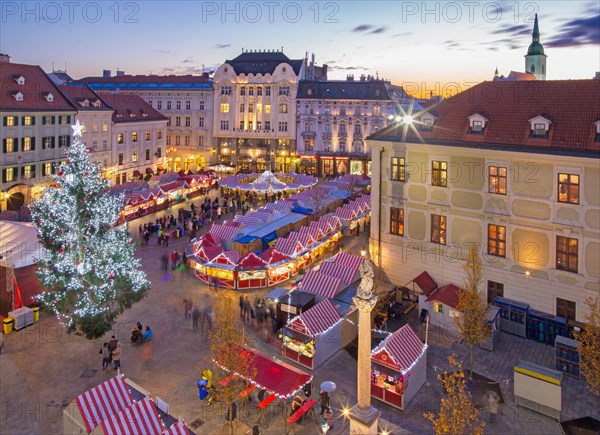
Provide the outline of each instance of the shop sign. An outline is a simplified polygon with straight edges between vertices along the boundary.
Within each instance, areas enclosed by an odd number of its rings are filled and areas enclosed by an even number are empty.
[[[168,147],[166,150],[166,154],[169,154],[177,152],[177,147]]]
[[[400,366],[394,363],[392,359],[389,355],[385,350],[383,350],[378,353],[372,356],[372,359],[376,362],[384,366],[394,370],[396,371],[400,371]]]
[[[282,303],[280,306],[281,311],[289,313],[293,315],[296,315],[297,313],[297,307],[291,305],[285,304]]]

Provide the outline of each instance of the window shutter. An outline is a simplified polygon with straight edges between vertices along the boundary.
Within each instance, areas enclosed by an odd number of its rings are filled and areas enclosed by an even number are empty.
[[[71,137],[72,136],[68,135],[66,137],[66,143],[67,147],[71,145]]]
[[[20,117],[16,116],[14,118],[14,125],[17,126],[19,125],[19,118]]]
[[[5,155],[7,152],[7,139],[5,139],[7,138],[3,139],[3,144],[2,151]]]
[[[24,177],[25,173],[25,170],[26,166],[22,166],[21,169],[21,177]]]
[[[56,137],[54,136],[52,136],[51,139],[51,148],[55,148],[55,141]]]
[[[35,149],[35,139],[37,138],[33,137],[31,139],[31,150],[34,151]]]
[[[3,169],[2,172],[2,182],[5,183],[6,183],[7,179],[6,181],[6,175],[7,169]]]
[[[3,117],[3,126],[7,126],[7,123],[8,117]]]
[[[22,126],[23,125],[25,125],[25,116],[21,117]]]
[[[21,152],[25,151],[24,150],[25,140],[24,136],[22,139],[21,137]],[[18,141],[17,143],[17,148],[18,146]]]
[[[36,120],[36,116],[33,116],[31,117],[32,121],[31,125],[35,125]]]
[[[67,117],[67,124],[71,124],[71,117],[69,114]]]
[[[51,124],[54,125],[55,123],[55,118],[56,118],[55,116],[51,116]]]
[[[31,170],[32,178],[36,178],[36,173],[37,165],[33,164],[35,165],[31,165],[32,171]]]
[[[46,176],[46,167],[44,163],[42,163],[41,166],[41,174],[42,176]]]

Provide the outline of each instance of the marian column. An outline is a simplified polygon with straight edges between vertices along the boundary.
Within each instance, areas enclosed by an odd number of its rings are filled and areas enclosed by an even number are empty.
[[[350,434],[374,435],[378,434],[378,422],[381,412],[371,406],[371,312],[377,302],[377,297],[373,295],[374,270],[370,257],[366,255],[360,269],[361,279],[357,292],[357,296],[352,299],[359,311],[358,341],[357,382],[357,393],[358,399],[357,403],[350,411]]]

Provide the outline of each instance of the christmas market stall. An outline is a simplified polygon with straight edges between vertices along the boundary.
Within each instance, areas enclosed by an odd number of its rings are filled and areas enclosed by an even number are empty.
[[[341,326],[342,318],[331,300],[325,299],[290,321],[281,332],[283,343],[282,351],[284,356],[310,369],[314,370],[327,360],[341,348]]]
[[[278,297],[276,303],[276,319],[279,326],[283,326],[289,323],[294,317],[299,315],[313,307],[315,304],[315,295],[298,290],[292,291],[288,290],[286,294]]]
[[[239,254],[235,251],[231,250],[229,251],[223,251],[207,263],[204,266],[209,279],[209,284],[219,287],[234,289],[236,288],[236,269],[239,258]]]
[[[426,381],[426,371],[427,367],[426,356],[427,345],[422,342],[410,325],[406,324],[382,341],[371,353],[372,372],[371,379],[371,395],[376,399],[400,409],[404,410],[418,391]]]
[[[267,262],[253,252],[250,252],[240,260],[237,265],[237,288],[241,289],[258,288],[267,287],[267,270],[266,272]]]
[[[305,275],[299,285],[300,290],[316,295],[317,300],[328,299],[332,298],[338,294],[342,290],[343,286],[342,281],[338,278],[330,276],[315,270],[310,270]]]
[[[460,312],[458,308],[459,299],[459,295],[462,290],[453,284],[447,284],[432,292],[429,297],[422,295],[419,296],[419,312],[426,310],[432,324],[450,331],[456,331],[456,326],[453,319],[460,316]]]
[[[268,269],[268,287],[291,278],[291,270],[288,266],[290,262],[289,257],[274,248],[269,248],[260,254],[260,257],[266,262]]]
[[[183,420],[178,420],[169,413],[169,405],[159,398],[152,399],[150,393],[128,379],[117,375],[76,397],[63,411],[63,434],[74,435],[88,434],[99,435],[117,435],[129,433],[194,435]]]

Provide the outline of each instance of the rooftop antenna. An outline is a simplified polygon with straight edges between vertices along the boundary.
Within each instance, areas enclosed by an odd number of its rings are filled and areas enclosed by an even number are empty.
[[[64,72],[67,73],[67,63],[65,60],[65,68]]]
[[[52,61],[52,71],[55,72],[54,63],[54,61]]]
[[[376,72],[376,79],[378,80],[379,79],[378,72],[377,70]]]

